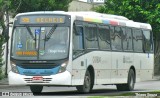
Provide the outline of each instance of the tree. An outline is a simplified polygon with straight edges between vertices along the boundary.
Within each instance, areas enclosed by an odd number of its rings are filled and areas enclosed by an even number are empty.
[[[0,26],[2,30],[3,28],[3,33],[2,31],[3,37],[5,36],[6,38],[6,34],[5,33],[7,28],[6,25],[7,27],[6,22],[8,21],[7,18],[7,13],[6,13],[8,9],[10,3],[9,0],[0,0]],[[1,35],[1,37],[2,37],[2,36]]]
[[[26,12],[41,11],[50,11],[59,10],[68,11],[69,3],[73,0],[10,0],[11,2],[10,8],[13,14],[14,13],[19,13]]]
[[[160,71],[160,41],[160,25],[159,27],[160,21],[160,0],[107,0],[103,6],[98,7],[95,9],[97,12],[113,14],[117,15],[121,15],[126,17],[130,19],[138,22],[142,22],[151,24],[153,31],[155,46],[155,59],[156,65],[154,66],[158,66],[158,67]],[[154,68],[157,69],[157,67]],[[160,72],[159,70],[159,74],[160,74]]]
[[[2,50],[2,46],[4,42],[8,40],[8,35],[7,37],[8,34],[7,33],[8,29],[7,24],[9,20],[8,19],[8,15],[7,17],[8,13],[8,7],[10,3],[9,0],[0,0],[0,29],[2,29],[2,35],[0,35],[0,79],[2,79],[5,75],[4,71],[2,71],[3,59],[2,60],[3,51],[4,47]]]

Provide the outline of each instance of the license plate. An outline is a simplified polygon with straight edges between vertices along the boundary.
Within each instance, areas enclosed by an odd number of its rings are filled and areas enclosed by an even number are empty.
[[[34,76],[32,79],[33,82],[43,82],[43,77],[41,76]]]

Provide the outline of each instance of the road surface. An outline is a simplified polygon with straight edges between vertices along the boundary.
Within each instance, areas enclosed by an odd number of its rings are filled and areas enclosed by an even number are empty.
[[[92,92],[88,94],[84,94],[78,93],[75,87],[44,87],[43,91],[42,93],[37,95],[38,96],[53,96],[51,97],[55,96],[64,97],[68,96],[72,97],[79,96],[84,96],[82,97],[87,96],[112,96],[116,95],[114,96],[120,95],[124,93],[129,93],[125,91],[117,91],[116,86],[114,85],[98,85],[94,86],[94,87]],[[159,90],[160,92],[160,80],[151,80],[153,81],[148,81],[136,83],[134,91],[130,91],[133,92],[138,95],[137,91],[138,92],[146,92],[157,91]],[[17,93],[22,92],[26,92],[30,94],[31,93],[29,87],[27,86],[8,86],[4,85],[6,86],[0,86],[0,92],[5,92],[3,93],[10,92]],[[25,94],[27,95],[25,96],[31,96],[29,95]],[[157,94],[160,96],[160,94],[156,93]]]

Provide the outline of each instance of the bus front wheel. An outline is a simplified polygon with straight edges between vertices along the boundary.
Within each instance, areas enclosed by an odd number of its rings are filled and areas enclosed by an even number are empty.
[[[32,93],[41,93],[43,89],[43,86],[36,85],[34,86],[30,86],[30,89]]]
[[[116,87],[117,85],[117,90],[122,91],[132,91],[134,89],[135,81],[135,74],[132,68],[131,70],[130,68],[128,76],[128,80],[126,84],[117,84]]]
[[[87,69],[84,79],[84,84],[76,87],[79,92],[84,93],[88,93],[92,90],[93,86],[92,80],[91,79],[91,75],[89,71]]]

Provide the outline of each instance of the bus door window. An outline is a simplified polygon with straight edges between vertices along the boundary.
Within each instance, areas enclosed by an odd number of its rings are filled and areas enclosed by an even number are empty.
[[[83,34],[83,27],[81,26],[76,26],[78,25],[75,26],[74,24],[73,35],[73,53],[74,57],[75,57],[81,53],[82,53],[82,52],[84,49]]]

